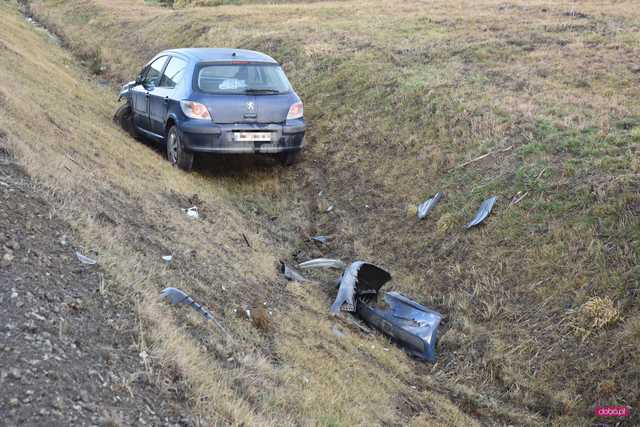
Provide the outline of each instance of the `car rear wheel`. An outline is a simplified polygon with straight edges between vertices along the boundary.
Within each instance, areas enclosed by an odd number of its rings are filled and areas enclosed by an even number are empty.
[[[190,152],[185,151],[179,136],[176,126],[172,126],[168,132],[166,142],[167,158],[172,165],[176,166],[185,171],[191,171],[194,160],[194,154]]]
[[[296,151],[291,151],[283,152],[278,154],[278,160],[285,166],[290,166],[294,164],[298,161],[300,156],[300,151],[298,150],[294,150]]]

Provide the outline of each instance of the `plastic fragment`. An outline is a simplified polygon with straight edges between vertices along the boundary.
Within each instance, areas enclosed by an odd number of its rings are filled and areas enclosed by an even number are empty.
[[[322,235],[318,235],[317,236],[313,236],[312,235],[311,240],[324,244],[327,244],[330,238],[328,236]]]
[[[191,218],[198,219],[199,217],[199,215],[198,208],[194,206],[187,209],[182,209],[182,210],[187,216]]]
[[[97,264],[97,261],[84,255],[77,251],[76,250],[75,254],[78,260],[82,263],[88,265],[93,265]]]
[[[208,320],[213,321],[224,333],[229,334],[215,318],[210,311],[193,300],[190,296],[180,289],[171,287],[169,287],[162,290],[160,296],[164,299],[168,299],[171,304],[185,304],[190,306]]]
[[[298,267],[303,269],[310,268],[325,268],[344,269],[346,268],[346,264],[340,260],[324,258],[317,258],[298,264]]]
[[[496,196],[487,199],[483,201],[476,214],[474,218],[466,225],[465,224],[465,229],[468,229],[477,225],[484,221],[488,216],[491,212],[496,200]]]
[[[444,192],[438,192],[432,197],[427,200],[418,206],[417,215],[418,219],[424,219],[428,214],[438,203],[444,196]]]
[[[425,307],[396,292],[387,292],[384,297],[388,307],[384,309],[363,304],[358,304],[357,313],[362,319],[403,345],[411,354],[423,360],[435,362],[436,358],[436,342],[438,327],[442,318],[441,314]]]
[[[283,273],[286,278],[291,281],[302,282],[308,282],[308,280],[298,272],[296,270],[289,266],[285,263],[281,261],[280,264],[280,272]]]
[[[331,311],[334,316],[341,311],[356,311],[356,293],[359,295],[376,294],[380,288],[387,282],[391,280],[391,276],[388,272],[377,266],[363,261],[355,261],[343,273],[337,295],[335,300],[331,307]]]
[[[171,256],[173,255],[164,255],[166,256],[162,256],[162,258],[166,263],[170,263],[171,262],[173,257]]]

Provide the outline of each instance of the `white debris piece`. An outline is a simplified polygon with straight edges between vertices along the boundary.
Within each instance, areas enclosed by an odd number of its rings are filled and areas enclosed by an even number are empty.
[[[84,255],[77,251],[76,250],[75,254],[79,261],[84,264],[89,265],[93,265],[97,264],[97,261]]]
[[[198,219],[199,217],[199,215],[198,208],[195,206],[185,209],[182,209],[182,210],[187,216],[191,218]]]

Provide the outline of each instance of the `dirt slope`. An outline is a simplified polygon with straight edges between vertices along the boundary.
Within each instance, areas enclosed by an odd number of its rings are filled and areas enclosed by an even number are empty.
[[[138,238],[187,251],[217,251],[161,279],[183,280],[188,277],[236,283],[225,299],[219,288],[185,282],[228,317],[234,304],[274,304],[273,329],[258,336],[240,320],[231,326],[245,341],[243,346],[204,357],[233,393],[223,395],[244,405],[238,413],[223,404],[224,419],[326,425],[436,423],[467,425],[474,419],[482,423],[581,425],[591,422],[594,405],[625,404],[637,408],[639,372],[638,254],[640,241],[639,186],[640,109],[637,60],[640,49],[640,12],[633,1],[583,1],[578,4],[537,0],[510,2],[483,0],[475,2],[409,1],[401,4],[370,0],[300,4],[230,6],[176,10],[145,5],[142,1],[33,1],[33,13],[66,40],[67,47],[110,81],[126,81],[159,49],[176,46],[235,46],[265,51],[280,60],[303,98],[309,126],[307,160],[291,171],[246,168],[230,174],[215,163],[190,178],[158,168],[149,154],[112,141],[126,156],[110,151],[101,178],[117,183],[104,200],[122,200],[131,210],[144,199],[146,216],[161,223],[171,217],[161,191],[179,179],[182,205],[196,189],[205,207],[232,217],[232,231],[207,235],[217,241],[176,239],[186,224],[159,229],[139,223],[119,229],[122,235],[141,228]],[[350,336],[343,342],[334,336],[326,312],[331,290],[282,284],[272,271],[278,256],[302,260],[317,254],[374,260],[389,268],[395,277],[391,286],[446,314],[438,364],[432,367],[413,363],[379,337]],[[136,176],[127,165],[141,160],[158,175],[158,181],[131,192],[132,182],[115,178],[114,167]],[[483,198],[498,195],[496,208],[484,227],[467,232],[462,229]],[[448,196],[426,222],[415,221],[415,205],[439,190]],[[318,231],[336,237],[327,249],[310,246],[303,238]],[[227,360],[244,351],[259,357],[229,372]],[[252,252],[243,247],[237,233],[251,229]],[[124,248],[143,252],[150,247],[125,240]],[[165,345],[174,338],[153,324]],[[87,120],[109,115],[106,107]],[[142,266],[162,251],[140,258]],[[137,278],[154,275],[143,267]],[[211,385],[195,386],[194,396]],[[122,187],[132,194],[117,198]],[[215,268],[204,267],[215,258]]]
[[[74,239],[72,229],[53,214],[50,206],[38,194],[33,184],[20,168],[0,156],[0,291],[0,323],[4,329],[0,351],[0,418],[4,426],[31,425],[79,426],[90,425],[190,425],[194,423],[180,390],[183,386],[179,380],[155,371],[151,361],[140,359],[138,325],[131,301],[122,303],[123,297],[110,289],[102,271],[94,266],[83,266],[74,256]]]

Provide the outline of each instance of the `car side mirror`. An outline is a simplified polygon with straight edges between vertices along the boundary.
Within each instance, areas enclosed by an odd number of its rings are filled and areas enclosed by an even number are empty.
[[[142,75],[138,75],[136,78],[135,83],[137,85],[139,85],[143,83],[144,79]]]

